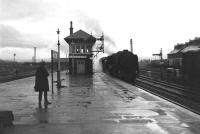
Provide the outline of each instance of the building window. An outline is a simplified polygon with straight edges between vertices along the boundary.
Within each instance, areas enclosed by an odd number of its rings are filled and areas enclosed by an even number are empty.
[[[75,46],[72,46],[72,53],[75,53]]]
[[[81,45],[81,51],[79,52],[84,53],[84,45]]]
[[[76,46],[76,53],[80,53],[80,46]]]
[[[86,53],[86,49],[84,44],[82,47],[83,51],[83,53]]]
[[[90,53],[91,51],[91,49],[89,45],[87,45],[86,48],[86,53]]]

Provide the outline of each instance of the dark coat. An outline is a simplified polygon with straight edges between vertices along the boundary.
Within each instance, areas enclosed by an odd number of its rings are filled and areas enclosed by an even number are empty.
[[[49,91],[49,87],[48,78],[49,75],[45,67],[43,65],[39,67],[38,67],[36,72],[35,83],[35,87],[34,87],[36,92],[41,91]]]

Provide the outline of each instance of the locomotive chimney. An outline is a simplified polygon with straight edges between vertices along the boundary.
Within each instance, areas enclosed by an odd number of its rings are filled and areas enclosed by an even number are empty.
[[[71,20],[70,22],[70,35],[74,34],[73,33],[73,25]]]
[[[130,50],[133,54],[133,48],[132,39],[130,39]]]

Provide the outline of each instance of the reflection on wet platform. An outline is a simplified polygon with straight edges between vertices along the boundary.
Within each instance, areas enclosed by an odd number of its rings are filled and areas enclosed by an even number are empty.
[[[200,125],[200,117],[197,115],[164,100],[154,96],[136,87],[116,79],[114,79],[107,75],[102,73],[96,73],[92,76],[86,76],[82,75],[78,76],[72,75],[70,76],[63,73],[62,77],[66,78],[62,83],[65,87],[55,90],[54,94],[49,94],[52,104],[47,106],[38,107],[37,102],[37,94],[31,89],[31,85],[26,85],[25,82],[30,83],[34,81],[34,77],[27,78],[23,80],[19,80],[14,82],[6,83],[1,84],[1,88],[6,89],[1,91],[0,106],[4,108],[13,110],[15,118],[14,123],[15,127],[11,129],[6,129],[4,133],[11,133],[13,132],[20,133],[25,130],[26,133],[33,133],[29,128],[34,128],[35,133],[42,130],[46,133],[60,132],[61,133],[78,133],[86,134],[95,132],[100,133],[120,133],[124,134],[135,133],[161,134],[172,133],[188,133],[190,134],[200,132],[200,128],[196,126]],[[16,88],[20,90],[16,93]]]

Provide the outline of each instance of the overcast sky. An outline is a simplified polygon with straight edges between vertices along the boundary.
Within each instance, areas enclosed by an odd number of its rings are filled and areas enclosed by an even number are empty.
[[[41,59],[50,58],[50,50],[52,49],[56,50],[57,36],[56,31],[58,27],[60,30],[62,56],[66,56],[68,44],[62,39],[69,35],[69,27],[70,21],[73,21],[74,32],[80,29],[95,35],[101,35],[102,31],[105,35],[106,43],[106,49],[107,53],[114,51],[126,49],[130,49],[130,45],[129,42],[131,37],[133,40],[133,51],[140,57],[152,57],[152,53],[158,53],[161,47],[162,48],[165,56],[172,50],[175,44],[187,42],[189,39],[193,39],[196,37],[200,37],[200,1],[198,0],[0,0],[0,59],[13,59],[13,54],[16,53],[16,60],[31,60],[33,55],[33,47],[37,47],[37,57]]]

